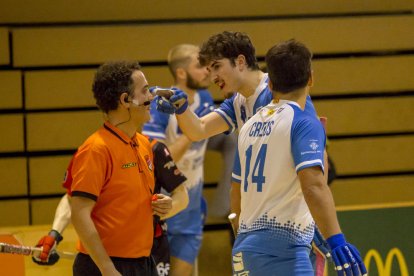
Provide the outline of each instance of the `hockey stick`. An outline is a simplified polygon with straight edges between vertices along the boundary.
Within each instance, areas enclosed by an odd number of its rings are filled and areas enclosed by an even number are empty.
[[[228,215],[228,219],[231,225],[233,232],[235,238],[237,236],[237,232],[236,225],[235,226],[237,214],[236,213],[232,213]]]
[[[42,248],[19,245],[15,245],[6,243],[0,243],[0,253],[7,253],[11,254],[28,255],[26,256],[32,255],[38,257],[42,251]],[[74,259],[76,255],[75,253],[70,252],[66,252],[54,250],[61,258],[70,259]]]

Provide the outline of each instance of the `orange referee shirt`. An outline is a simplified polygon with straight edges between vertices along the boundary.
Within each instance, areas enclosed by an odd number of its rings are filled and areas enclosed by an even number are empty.
[[[105,125],[89,137],[79,148],[73,160],[72,171],[73,182],[71,188],[72,196],[83,196],[96,201],[91,216],[97,230],[108,255],[113,257],[136,258],[150,255],[153,239],[153,220],[151,204],[151,198],[154,187],[153,156],[151,146],[147,138],[138,133],[131,139],[124,133],[105,121]],[[80,241],[77,248],[80,252],[88,253]]]

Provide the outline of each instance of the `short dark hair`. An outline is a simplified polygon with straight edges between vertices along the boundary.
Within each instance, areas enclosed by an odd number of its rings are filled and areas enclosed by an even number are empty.
[[[133,80],[131,77],[134,71],[141,70],[140,64],[136,61],[115,61],[113,62],[108,62],[101,65],[97,70],[92,87],[93,92],[96,103],[101,110],[106,113],[109,111],[117,109],[119,102],[120,95],[126,91],[130,96],[133,91]]]
[[[303,44],[293,39],[277,44],[268,50],[265,59],[270,81],[271,81],[274,91],[286,93],[305,87],[307,84],[311,75],[311,64],[312,54],[308,48]]]
[[[208,65],[211,61],[225,58],[229,59],[232,65],[235,65],[235,60],[240,54],[245,56],[248,67],[254,70],[258,70],[259,68],[255,54],[255,49],[248,35],[244,33],[240,32],[236,32],[224,31],[224,32],[216,34],[210,37],[201,47],[199,55],[199,60],[201,65],[204,66]]]

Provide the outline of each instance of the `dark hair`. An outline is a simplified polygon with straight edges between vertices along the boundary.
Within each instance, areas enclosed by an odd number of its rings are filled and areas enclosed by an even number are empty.
[[[211,61],[226,58],[230,59],[231,64],[235,66],[235,59],[240,55],[245,56],[248,67],[254,70],[258,70],[259,69],[257,61],[255,54],[255,49],[248,35],[244,33],[240,32],[236,32],[224,31],[224,32],[216,34],[210,37],[201,47],[199,55],[199,60],[201,65],[204,66],[208,65]]]
[[[120,95],[126,91],[130,95],[133,91],[133,80],[131,77],[134,71],[141,70],[140,64],[136,61],[116,61],[102,64],[97,70],[92,87],[94,97],[99,108],[106,113],[109,111],[117,109],[119,102]]]
[[[312,54],[308,48],[303,44],[293,39],[277,44],[268,50],[265,59],[270,81],[273,86],[273,90],[279,92],[286,93],[305,87],[307,84],[311,75],[311,64]]]

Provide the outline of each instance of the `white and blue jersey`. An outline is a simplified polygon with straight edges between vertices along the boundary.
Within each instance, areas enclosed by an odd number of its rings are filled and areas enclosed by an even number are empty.
[[[201,141],[192,143],[191,147],[187,150],[179,162],[176,163],[178,168],[187,178],[184,184],[188,191],[189,197],[189,203],[186,209],[170,219],[167,219],[168,231],[173,232],[189,234],[197,234],[202,232],[201,216],[191,216],[195,219],[190,219],[184,214],[193,211],[200,212],[201,204],[203,181],[203,171],[204,157],[208,140]],[[174,144],[182,134],[175,116],[160,112],[156,108],[156,102],[152,101],[150,110],[151,118],[150,122],[146,123],[143,128],[143,134],[155,139],[163,141],[168,146]],[[194,103],[189,106],[190,110],[197,114],[208,106],[214,105],[213,99],[207,90],[200,90],[194,96]]]
[[[304,198],[297,172],[308,167],[319,166],[324,171],[323,157],[326,140],[323,126],[312,112],[302,110],[296,102],[282,100],[277,103],[271,103],[262,109],[243,125],[240,131],[234,171],[232,180],[240,183],[241,197],[241,208],[239,233],[240,239],[247,239],[243,242],[236,242],[237,250],[245,250],[270,254],[295,254],[295,247],[309,247],[314,234],[314,222]]]
[[[272,101],[273,97],[272,92],[268,86],[268,74],[264,74],[264,76],[257,87],[253,95],[246,98],[239,93],[235,93],[230,99],[226,99],[220,106],[220,107],[214,110],[217,113],[225,120],[229,127],[229,130],[225,133],[230,133],[237,130],[240,130],[244,123],[260,110],[263,107],[267,105]],[[305,111],[312,113],[316,116],[316,112],[312,102],[310,96],[307,96],[306,102]]]

